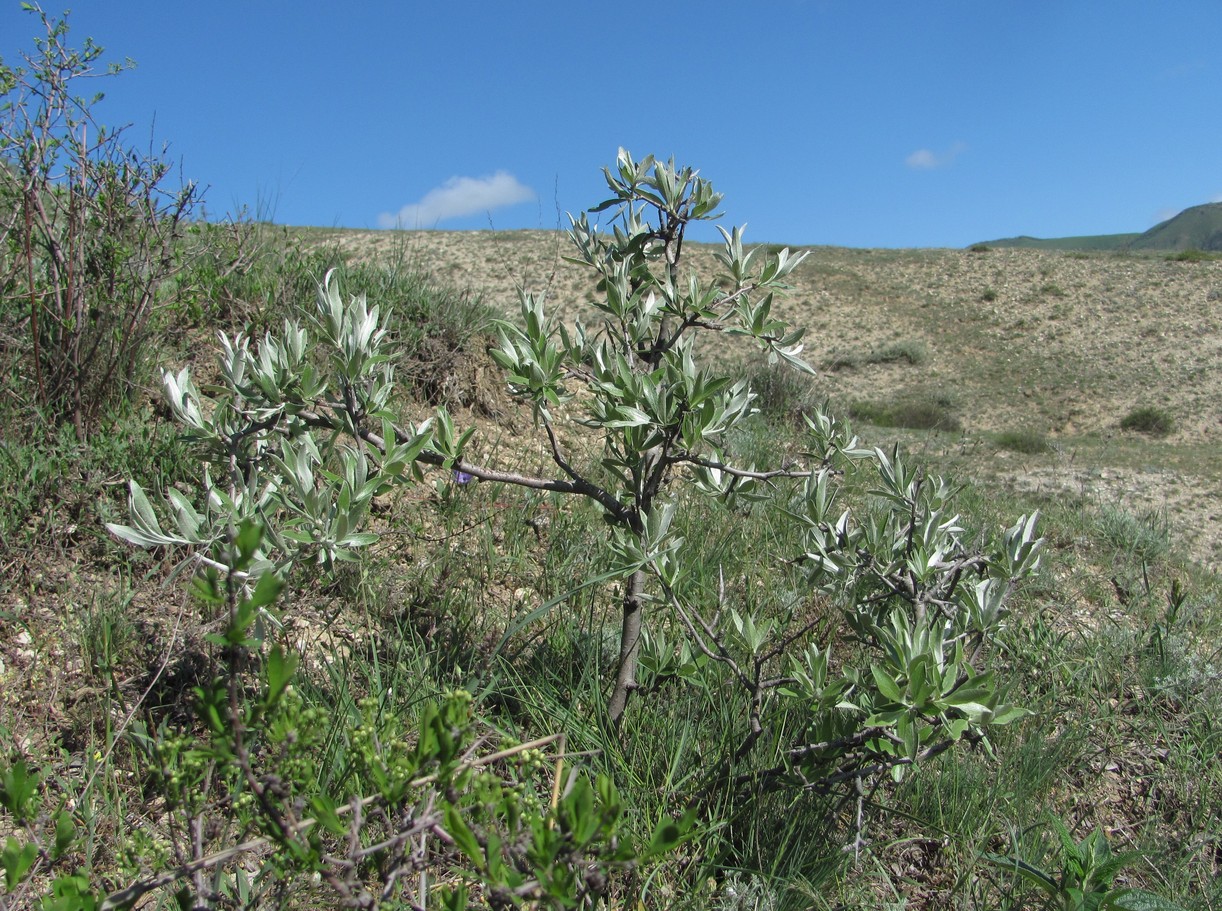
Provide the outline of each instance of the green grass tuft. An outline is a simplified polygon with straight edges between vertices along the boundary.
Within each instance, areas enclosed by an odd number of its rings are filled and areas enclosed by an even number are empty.
[[[817,404],[814,382],[810,376],[803,374],[784,364],[764,365],[753,363],[746,373],[751,391],[757,396],[754,403],[764,416],[771,418],[796,419],[813,408]]]
[[[1158,437],[1166,436],[1173,432],[1175,425],[1173,417],[1165,410],[1156,406],[1141,406],[1130,411],[1120,422],[1120,429],[1139,432]]]
[[[860,401],[852,403],[848,409],[850,417],[884,428],[961,432],[963,428],[961,421],[953,411],[948,401],[930,397],[887,403]]]
[[[930,358],[928,347],[921,340],[905,339],[865,352],[847,352],[834,354],[821,365],[824,370],[833,371],[848,369],[857,369],[873,365],[905,363],[914,366],[924,365]]]
[[[1170,531],[1165,515],[1150,513],[1137,515],[1116,507],[1106,507],[1099,513],[1098,524],[1100,537],[1130,559],[1146,564],[1165,558],[1171,551]]]
[[[996,435],[994,442],[998,448],[1025,454],[1040,454],[1048,452],[1053,448],[1044,434],[1033,430],[1012,430],[1003,431]]]

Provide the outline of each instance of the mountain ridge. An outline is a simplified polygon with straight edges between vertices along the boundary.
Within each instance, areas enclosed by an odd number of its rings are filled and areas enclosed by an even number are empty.
[[[1052,250],[1165,252],[1170,253],[1194,250],[1209,252],[1222,252],[1222,202],[1213,202],[1191,207],[1141,233],[1126,233],[1064,237],[1043,239],[1024,235],[981,242],[971,246],[1005,247]]]

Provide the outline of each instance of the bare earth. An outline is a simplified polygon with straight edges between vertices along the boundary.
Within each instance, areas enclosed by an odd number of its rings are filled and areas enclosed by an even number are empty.
[[[1170,262],[1161,257],[1012,250],[880,250],[813,248],[794,276],[792,294],[776,303],[779,315],[808,330],[806,354],[816,366],[847,356],[864,356],[899,342],[922,344],[928,356],[918,367],[904,362],[820,372],[820,391],[839,403],[924,396],[950,403],[965,429],[952,443],[970,456],[973,471],[1031,489],[1089,494],[1103,504],[1167,520],[1180,547],[1214,571],[1222,567],[1222,358],[1222,261]],[[371,256],[400,255],[444,281],[482,294],[486,301],[513,317],[520,289],[546,293],[550,308],[566,319],[590,316],[594,290],[588,269],[562,260],[569,250],[565,236],[551,231],[485,232],[344,232],[336,237],[348,250]],[[1174,416],[1175,432],[1159,441],[1119,429],[1120,419],[1137,406],[1158,406]],[[989,434],[1020,429],[1046,434],[1054,452],[1030,457],[988,446]],[[688,263],[705,276],[717,273],[711,246],[690,245]]]

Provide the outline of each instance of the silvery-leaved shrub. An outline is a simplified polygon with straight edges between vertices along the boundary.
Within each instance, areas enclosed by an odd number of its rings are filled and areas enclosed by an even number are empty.
[[[465,458],[471,431],[460,432],[443,408],[424,421],[405,420],[391,409],[397,398],[386,315],[362,297],[343,299],[330,274],[321,283],[314,306],[256,342],[244,336],[221,337],[220,379],[202,391],[187,370],[164,374],[169,405],[208,465],[202,490],[193,498],[174,490],[159,504],[132,482],[130,523],[110,530],[136,545],[177,547],[233,600],[250,599],[261,579],[285,577],[306,560],[329,572],[376,539],[366,521],[371,498],[439,467],[468,483],[491,481],[588,498],[599,505],[607,525],[605,578],[622,584],[617,664],[607,705],[608,720],[619,726],[643,675],[732,695],[741,713],[687,796],[690,806],[711,806],[719,792],[781,786],[824,791],[903,771],[965,740],[988,745],[987,729],[1023,716],[988,665],[991,640],[1010,622],[1009,601],[1016,586],[1038,566],[1042,544],[1033,514],[990,536],[969,535],[961,526],[946,483],[915,468],[900,451],[866,447],[826,408],[809,409],[802,455],[775,466],[736,460],[729,440],[756,411],[750,383],[703,363],[701,339],[738,336],[768,360],[810,374],[802,355],[802,335],[773,314],[775,296],[805,256],[746,248],[740,228],[721,230],[718,276],[687,271],[684,253],[689,225],[715,218],[722,197],[695,170],[621,151],[606,177],[610,197],[593,210],[608,220],[602,229],[585,213],[570,222],[575,261],[595,272],[599,293],[594,324],[550,319],[541,297],[523,295],[518,322],[500,322],[492,355],[512,392],[532,409],[555,471],[531,476],[480,465]],[[728,506],[756,501],[801,526],[804,547],[786,558],[805,567],[804,585],[833,610],[816,618],[777,617],[743,603],[710,602],[689,582],[689,556],[677,519],[699,497]],[[239,567],[234,560],[234,528],[259,526]],[[568,434],[587,436],[577,455],[561,445],[561,424]],[[849,480],[870,490],[865,501],[846,495]],[[258,631],[259,612],[242,621]]]
[[[805,763],[815,778],[905,765],[1022,713],[1001,703],[992,674],[975,670],[987,641],[1002,625],[1013,586],[1039,563],[1034,517],[1025,517],[986,548],[972,548],[948,510],[948,487],[911,469],[899,454],[861,447],[836,418],[820,408],[807,415],[808,447],[804,464],[736,464],[726,441],[756,411],[748,382],[715,371],[698,360],[700,336],[735,335],[756,345],[766,360],[812,373],[801,357],[803,336],[773,314],[774,298],[806,254],[745,248],[740,229],[721,230],[720,276],[703,276],[683,271],[684,241],[690,224],[716,218],[721,198],[697,172],[648,157],[639,162],[621,149],[615,168],[604,170],[611,196],[592,211],[610,214],[608,229],[599,229],[583,214],[569,228],[578,261],[594,271],[598,281],[597,326],[549,321],[541,300],[524,295],[519,325],[503,324],[493,357],[506,372],[513,392],[531,403],[563,479],[604,506],[612,565],[624,578],[619,662],[608,708],[612,721],[622,717],[643,659],[653,674],[670,673],[703,686],[717,685],[706,676],[724,676],[748,692],[750,707],[736,755],[745,756],[766,738],[765,714],[776,713],[779,699],[804,704],[810,717],[798,727],[817,743],[772,744],[772,775]],[[873,651],[869,666],[836,669],[825,648],[807,643],[810,629],[784,629],[776,619],[684,602],[685,556],[674,518],[692,492],[722,501],[763,498],[793,513],[806,529],[810,584],[836,601],[851,628]],[[833,513],[844,472],[869,466],[878,474],[876,508],[858,522],[847,509]],[[565,416],[587,430],[600,452],[597,481],[562,450],[555,424]],[[669,653],[649,631],[648,611],[667,611],[688,634]],[[801,483],[797,505],[789,505],[784,484]]]

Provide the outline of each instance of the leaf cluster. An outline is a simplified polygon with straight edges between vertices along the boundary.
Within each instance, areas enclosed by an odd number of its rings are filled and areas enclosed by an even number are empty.
[[[395,387],[387,334],[377,307],[369,308],[361,295],[344,302],[328,274],[319,287],[314,311],[286,320],[281,335],[266,334],[256,348],[245,335],[220,336],[219,382],[202,390],[195,385],[189,368],[162,376],[166,400],[189,440],[196,444],[207,465],[200,503],[173,488],[165,493],[174,527],[164,529],[147,495],[134,479],[130,485],[131,525],[108,524],[114,534],[139,547],[189,546],[193,560],[218,567],[225,559],[208,555],[238,523],[255,520],[268,531],[252,568],[256,575],[271,567],[283,576],[295,561],[306,559],[330,568],[377,538],[363,528],[372,499],[399,483],[420,478],[419,457],[435,443],[448,451],[462,446],[447,415],[442,414],[435,441],[431,419],[403,431],[394,425],[388,410]],[[363,434],[371,434],[380,446],[363,445]],[[367,429],[376,421],[380,437]]]
[[[1015,873],[1020,879],[1044,893],[1049,907],[1061,908],[1065,911],[1107,911],[1111,909],[1128,909],[1132,911],[1179,911],[1181,906],[1146,890],[1115,886],[1115,879],[1122,870],[1141,858],[1140,852],[1113,853],[1108,838],[1099,827],[1077,842],[1063,821],[1051,816],[1050,822],[1056,836],[1059,856],[1058,868],[1050,870],[1025,860],[1016,853],[1010,856],[984,854],[984,858],[999,868]]]

